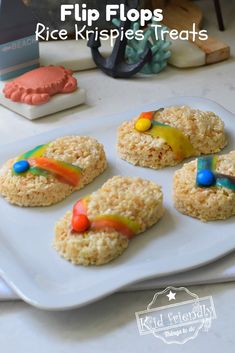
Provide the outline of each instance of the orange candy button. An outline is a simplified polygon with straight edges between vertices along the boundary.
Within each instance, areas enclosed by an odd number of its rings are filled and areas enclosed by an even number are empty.
[[[90,226],[90,222],[87,216],[83,214],[76,214],[78,215],[74,215],[72,219],[72,227],[73,231],[78,232],[85,232]]]

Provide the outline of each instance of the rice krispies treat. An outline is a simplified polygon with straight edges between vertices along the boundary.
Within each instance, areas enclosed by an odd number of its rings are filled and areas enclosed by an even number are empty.
[[[88,202],[87,215],[89,219],[100,215],[116,214],[127,217],[139,224],[139,233],[143,232],[148,228],[154,225],[163,215],[163,195],[160,186],[152,182],[138,178],[115,176],[107,181],[100,189],[90,195]],[[122,254],[129,244],[130,239],[126,236],[113,229],[108,228],[102,230],[89,230],[84,233],[72,233],[71,226],[72,212],[68,211],[65,215],[56,225],[55,230],[54,246],[61,256],[75,264],[84,265],[101,265],[109,262]]]
[[[199,219],[203,221],[223,220],[235,215],[235,192],[227,188],[215,186],[204,188],[196,186],[197,162],[195,159],[194,161],[185,164],[182,168],[175,172],[173,182],[173,192],[174,204],[177,210],[182,213]],[[228,154],[219,156],[216,166],[216,172],[232,176],[235,176],[235,151]]]
[[[9,202],[16,205],[24,207],[49,206],[61,201],[75,191],[82,188],[105,170],[107,165],[105,153],[102,145],[95,139],[85,136],[67,136],[56,139],[49,144],[46,150],[43,154],[43,157],[51,158],[73,164],[82,168],[81,179],[78,188],[59,181],[52,173],[47,176],[35,175],[28,173],[24,175],[16,175],[12,174],[12,165],[16,162],[17,158],[8,161],[0,170],[0,194]]]
[[[172,106],[163,110],[157,114],[157,121],[178,129],[189,139],[195,151],[195,156],[206,154],[217,153],[226,146],[227,142],[224,129],[224,125],[221,119],[212,112],[207,112],[196,109],[192,109],[187,106]],[[159,169],[168,166],[173,166],[182,161],[178,159],[172,148],[168,145],[164,139],[160,138],[153,138],[152,136],[136,131],[134,127],[137,119],[136,118],[131,121],[122,123],[118,131],[118,151],[120,158],[132,164],[155,169]]]

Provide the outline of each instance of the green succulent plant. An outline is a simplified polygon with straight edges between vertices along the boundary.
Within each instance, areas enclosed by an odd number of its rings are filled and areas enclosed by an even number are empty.
[[[145,74],[156,74],[163,70],[167,66],[167,62],[171,54],[169,49],[171,42],[167,40],[165,35],[162,35],[162,32],[168,28],[164,26],[159,27],[156,29],[150,24],[156,24],[154,17],[151,22],[144,31],[144,39],[142,40],[135,39],[129,40],[126,49],[126,58],[128,63],[133,64],[138,62],[142,54],[147,47],[151,49],[152,53],[152,57],[151,61],[144,66],[141,72]],[[139,21],[133,23],[132,29],[135,33],[141,29]],[[113,24],[118,27],[120,26],[120,19],[114,19]]]

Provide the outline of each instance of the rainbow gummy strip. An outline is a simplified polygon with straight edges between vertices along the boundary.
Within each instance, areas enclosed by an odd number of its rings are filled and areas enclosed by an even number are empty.
[[[94,230],[101,230],[106,228],[110,228],[116,230],[116,231],[121,233],[129,238],[131,238],[136,234],[139,232],[139,225],[135,222],[128,218],[123,216],[110,214],[106,214],[108,215],[101,215],[94,218],[91,222],[91,229]]]
[[[42,145],[36,146],[35,148],[26,152],[19,157],[18,157],[17,161],[26,160],[29,158],[34,157],[41,157],[46,150],[49,144],[44,144]],[[35,175],[42,176],[48,176],[48,172],[39,168],[35,167],[32,167],[27,171]],[[23,174],[25,174],[24,172]]]
[[[107,228],[110,229],[115,230],[119,232],[129,238],[129,239],[139,232],[140,228],[138,224],[134,221],[126,217],[118,215],[110,214],[100,215],[95,217],[90,220],[90,229],[96,231],[98,230],[101,231]],[[87,203],[89,196],[88,197],[80,200],[74,205],[73,210],[73,218],[80,214],[87,215]]]
[[[28,161],[30,168],[21,174],[26,174],[24,173],[29,172],[35,175],[48,176],[50,173],[55,175],[59,181],[64,182],[62,183],[67,183],[73,186],[78,186],[81,178],[82,169],[72,164],[57,160],[49,158],[43,157],[43,155],[50,144],[43,144],[45,145],[40,145],[29,151],[21,155],[17,160],[18,162],[23,161]],[[13,168],[13,173],[16,174],[14,170]]]
[[[202,157],[198,158],[197,163],[197,167],[198,171],[204,170],[208,170],[213,171],[216,169],[216,166],[218,158],[217,156],[205,156],[207,157]]]
[[[26,152],[19,157],[18,160],[27,160],[28,158],[35,157],[41,157],[46,150],[49,144],[43,144],[45,145],[40,145],[31,150]]]
[[[217,173],[216,178],[216,185],[218,186],[227,188],[231,190],[235,191],[235,177],[230,176]]]
[[[149,119],[152,123],[151,128],[144,132],[144,133],[156,138],[161,138],[166,141],[166,142],[172,149],[176,156],[179,161],[192,156],[195,155],[195,150],[193,146],[187,136],[186,136],[178,129],[165,124],[159,122],[155,120],[156,115],[163,109],[159,109],[158,111],[152,112],[145,112],[140,115],[139,119]]]
[[[29,158],[28,161],[31,167],[35,167],[51,173],[55,174],[60,181],[67,183],[75,187],[79,185],[81,174],[81,169],[78,167],[71,164],[69,164],[65,162],[47,158],[45,157],[35,157],[33,158]]]
[[[156,137],[164,139],[169,146],[170,146],[176,155],[177,159],[181,160],[192,156],[196,153],[190,141],[189,140],[179,129],[171,127],[167,125],[160,124],[154,121],[152,123],[152,128],[148,131],[145,133],[155,137]]]

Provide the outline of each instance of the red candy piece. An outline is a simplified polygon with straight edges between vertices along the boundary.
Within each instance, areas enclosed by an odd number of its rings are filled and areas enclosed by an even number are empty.
[[[85,214],[75,214],[77,215],[73,215],[72,220],[72,227],[73,231],[78,232],[85,232],[90,226],[90,222],[88,218]]]

